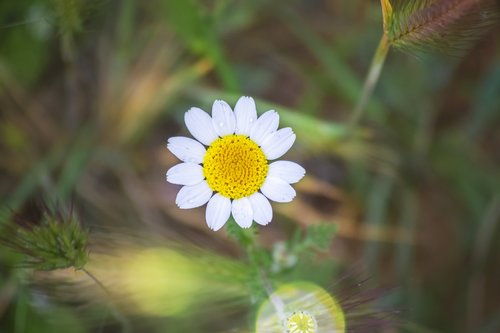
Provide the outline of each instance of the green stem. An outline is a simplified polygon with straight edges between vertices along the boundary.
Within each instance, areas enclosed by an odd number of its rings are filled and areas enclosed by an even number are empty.
[[[284,322],[285,318],[283,301],[277,296],[273,294],[273,287],[271,279],[269,278],[266,266],[262,261],[262,249],[256,241],[257,240],[256,233],[256,226],[255,224],[249,229],[242,229],[238,227],[232,229],[232,234],[241,245],[243,245],[246,251],[248,262],[256,269],[256,274],[255,278],[258,279],[258,283],[261,290],[269,300],[274,307],[279,317],[281,322]],[[229,222],[235,224],[234,220]]]
[[[15,311],[14,324],[14,333],[24,333],[26,330],[27,317],[28,309],[28,301],[27,296],[23,290],[19,288],[18,294],[18,298]]]
[[[387,38],[386,34],[383,34],[373,58],[370,68],[363,87],[362,93],[353,111],[349,124],[351,128],[356,127],[362,116],[365,109],[377,83],[387,55],[390,47],[390,44]]]
[[[270,280],[268,279],[267,274],[266,266],[262,259],[263,251],[257,242],[256,226],[254,225],[248,229],[243,229],[238,226],[231,229],[230,235],[234,237],[239,244],[244,247],[249,264],[255,269],[256,277],[263,292],[269,296],[272,291],[272,285]],[[237,224],[233,221],[229,221],[228,223]]]
[[[127,318],[119,311],[113,303],[111,294],[109,291],[94,275],[84,268],[80,269],[99,286],[104,292],[108,298],[109,300],[109,307],[111,311],[111,312],[116,319],[122,326],[122,332],[125,333],[130,333],[132,332],[131,325]]]

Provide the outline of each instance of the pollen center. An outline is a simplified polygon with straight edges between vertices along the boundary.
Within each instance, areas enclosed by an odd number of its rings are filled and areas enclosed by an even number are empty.
[[[262,150],[254,141],[243,135],[227,135],[216,140],[209,146],[203,160],[203,169],[204,175],[209,186],[213,190],[230,199],[237,199],[248,196],[258,191],[264,181],[268,171],[268,167],[267,160]]]
[[[308,313],[304,311],[297,311],[299,312],[294,312],[291,316],[287,318],[286,326],[287,330],[286,332],[295,333],[317,333],[317,327],[316,322],[313,316]]]

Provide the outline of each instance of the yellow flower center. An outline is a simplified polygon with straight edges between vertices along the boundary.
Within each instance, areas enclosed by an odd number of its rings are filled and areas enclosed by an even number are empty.
[[[286,329],[287,327],[287,332],[294,333],[317,333],[316,327],[316,323],[313,316],[308,313],[303,311],[298,312],[294,312],[291,316],[287,318]]]
[[[209,186],[213,190],[230,199],[237,199],[248,196],[258,191],[262,185],[268,172],[268,165],[267,160],[262,150],[254,141],[243,135],[227,135],[216,140],[209,146],[203,160],[203,169],[204,175]]]

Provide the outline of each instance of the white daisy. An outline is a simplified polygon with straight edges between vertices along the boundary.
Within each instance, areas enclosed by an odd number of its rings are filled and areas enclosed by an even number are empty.
[[[296,137],[291,128],[283,128],[278,130],[279,116],[274,110],[267,111],[258,118],[254,100],[250,97],[241,97],[236,104],[234,112],[226,102],[217,99],[213,104],[212,117],[201,109],[194,107],[185,113],[185,122],[188,129],[196,140],[186,137],[173,137],[168,140],[167,148],[183,162],[169,169],[166,176],[168,182],[184,186],[180,189],[175,202],[182,210],[201,206],[208,202],[206,213],[206,220],[209,227],[215,231],[220,230],[232,214],[237,224],[243,228],[251,227],[252,221],[264,226],[272,220],[272,208],[268,199],[278,202],[291,202],[297,192],[289,185],[297,182],[305,175],[305,170],[299,165],[293,162],[280,160],[269,164],[269,160],[274,160],[284,155],[292,146]]]

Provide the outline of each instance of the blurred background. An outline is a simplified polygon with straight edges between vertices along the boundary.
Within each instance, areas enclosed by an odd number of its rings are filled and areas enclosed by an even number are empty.
[[[44,272],[18,268],[18,256],[0,245],[0,332],[252,332],[259,298],[252,293],[244,247],[222,231],[214,233],[206,227],[203,208],[185,211],[177,208],[174,203],[179,187],[165,182],[165,171],[179,161],[165,149],[167,137],[187,134],[182,115],[193,105],[210,112],[213,99],[223,99],[233,106],[240,95],[254,96],[259,114],[272,108],[280,112],[281,126],[291,126],[297,134],[297,143],[285,157],[306,167],[307,175],[296,187],[298,195],[292,204],[274,204],[274,222],[258,229],[257,241],[268,253],[277,281],[313,280],[334,295],[343,291],[339,280],[365,281],[356,293],[363,294],[376,287],[386,290],[372,300],[372,307],[398,309],[397,327],[378,329],[368,326],[358,332],[465,332],[500,333],[500,70],[500,26],[493,28],[462,57],[430,56],[421,57],[390,50],[381,78],[359,127],[351,128],[347,124],[383,30],[380,2],[361,0],[341,1],[313,0],[290,1],[170,0],[22,0],[0,2],[0,193],[3,218],[0,233],[16,214],[36,220],[32,201],[42,200],[73,208],[85,228],[89,229],[89,271],[105,288],[106,292],[86,274],[73,268]],[[335,226],[333,239],[322,246],[306,230],[317,225]],[[306,238],[307,249],[293,245]],[[346,309],[348,330],[352,319]]]

